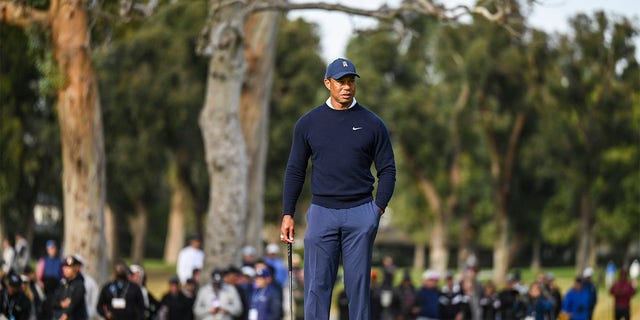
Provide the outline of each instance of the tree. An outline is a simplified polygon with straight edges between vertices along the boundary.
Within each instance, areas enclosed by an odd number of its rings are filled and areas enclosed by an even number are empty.
[[[57,112],[60,125],[63,169],[62,181],[63,187],[65,232],[64,237],[64,251],[82,255],[87,261],[87,272],[101,282],[107,278],[107,263],[104,248],[105,239],[103,230],[105,195],[105,158],[100,106],[97,84],[90,58],[87,6],[84,0],[65,1],[51,0],[47,10],[32,7],[16,1],[0,1],[0,21],[26,29],[34,28],[50,34],[49,40],[58,71],[63,80],[57,89]]]
[[[548,170],[556,179],[558,192],[551,200],[546,210],[546,224],[550,230],[549,239],[557,241],[566,241],[567,229],[573,231],[578,240],[575,265],[578,272],[587,266],[594,266],[596,262],[596,244],[609,242],[628,247],[628,241],[633,238],[631,230],[637,230],[638,222],[637,206],[628,201],[638,196],[637,146],[638,129],[634,117],[638,110],[639,70],[632,38],[637,36],[638,28],[625,18],[615,19],[608,17],[601,11],[592,15],[580,14],[569,20],[573,32],[558,39],[556,68],[550,84],[556,103],[545,110],[550,120],[546,124],[543,145],[552,156]]]

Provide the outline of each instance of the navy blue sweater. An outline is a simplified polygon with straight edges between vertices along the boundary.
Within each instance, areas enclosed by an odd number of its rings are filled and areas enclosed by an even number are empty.
[[[396,171],[393,151],[387,129],[381,119],[372,112],[359,104],[355,104],[352,108],[345,110],[334,110],[325,103],[308,112],[299,119],[294,128],[292,145],[285,174],[283,190],[283,214],[294,215],[296,204],[304,184],[308,159],[312,162],[311,179],[312,203],[323,207],[342,209],[354,207],[371,201],[375,180],[371,172],[371,164],[374,164],[377,172],[378,182],[375,202],[380,209],[385,209],[392,195],[394,188]]]

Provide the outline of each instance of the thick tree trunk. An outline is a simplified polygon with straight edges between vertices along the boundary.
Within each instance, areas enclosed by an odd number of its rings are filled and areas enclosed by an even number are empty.
[[[90,42],[88,38],[86,2],[79,0],[51,1],[51,38],[59,72],[64,76],[64,82],[58,92],[57,107],[61,131],[63,174],[64,218],[64,252],[71,254],[80,254],[86,260],[85,271],[100,283],[107,279],[108,273],[103,225],[104,221],[105,187],[105,159],[101,113],[96,79],[90,57]]]
[[[185,241],[185,235],[186,225],[185,221],[187,212],[192,212],[191,204],[192,202],[188,189],[180,176],[177,162],[174,160],[171,164],[168,172],[170,188],[171,188],[170,210],[168,220],[167,233],[164,250],[164,262],[175,264],[180,250],[183,246]]]
[[[507,273],[510,262],[509,250],[510,241],[509,243],[510,235],[510,223],[505,206],[506,204],[506,195],[503,193],[499,193],[498,195],[495,222],[495,237],[493,247],[493,282],[499,284],[504,283],[505,277]]]
[[[538,236],[533,240],[532,247],[532,255],[531,259],[530,268],[532,271],[537,272],[541,270],[542,263],[541,262],[541,249],[542,243],[540,236]]]
[[[471,229],[471,218],[468,212],[461,215],[460,220],[460,230],[458,244],[458,249],[457,260],[458,270],[464,270],[465,265],[468,258],[473,254],[472,241],[472,236],[473,232]]]
[[[446,272],[448,264],[448,256],[449,258],[447,241],[448,236],[447,227],[442,218],[435,218],[433,224],[431,231],[429,259],[430,263],[429,267],[443,274]]]
[[[109,204],[105,205],[105,221],[104,228],[106,243],[106,253],[109,261],[114,261],[118,255],[118,246],[117,227],[115,221],[115,216]]]
[[[199,123],[202,130],[205,147],[206,160],[210,181],[209,203],[206,221],[204,243],[205,259],[204,270],[210,270],[216,267],[225,267],[231,264],[239,265],[241,249],[244,242],[245,230],[245,219],[247,211],[248,167],[247,152],[239,115],[241,90],[245,72],[245,61],[243,53],[243,27],[245,19],[241,1],[223,5],[218,1],[210,0],[211,11],[209,25],[205,30],[206,40],[206,47],[199,49],[203,53],[211,56],[206,91],[205,104],[200,116]],[[202,281],[209,281],[204,276]]]
[[[414,270],[424,270],[425,266],[425,251],[426,247],[424,244],[420,243],[416,243],[414,246],[414,250],[413,267]]]
[[[129,218],[129,225],[132,237],[131,252],[131,259],[136,264],[142,264],[144,258],[145,244],[145,240],[147,232],[147,225],[148,211],[143,201],[137,200],[135,203],[135,214]]]
[[[276,38],[281,14],[277,12],[266,12],[252,15],[244,26],[245,36],[245,58],[249,61],[241,98],[240,113],[240,119],[245,139],[249,163],[248,174],[248,208],[244,244],[253,246],[261,254],[262,248],[264,217],[264,193],[266,158],[268,143],[268,132],[269,104],[274,72],[276,45]]]
[[[591,230],[592,218],[593,213],[592,212],[591,200],[588,192],[583,190],[580,195],[580,201],[578,231],[578,244],[577,244],[575,268],[577,273],[581,273],[584,268],[590,265],[590,254],[593,249],[592,246]]]

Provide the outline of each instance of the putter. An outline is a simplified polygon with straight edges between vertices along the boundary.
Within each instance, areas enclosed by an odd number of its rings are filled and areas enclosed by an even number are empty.
[[[292,244],[287,242],[288,261],[289,283],[289,302],[290,320],[294,320],[293,305],[293,280],[292,259]]]

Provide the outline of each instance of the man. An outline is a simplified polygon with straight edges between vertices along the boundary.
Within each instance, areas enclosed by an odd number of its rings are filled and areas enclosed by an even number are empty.
[[[29,320],[31,313],[31,304],[28,298],[22,290],[22,281],[19,275],[13,272],[7,275],[6,288],[3,282],[0,286],[5,288],[0,289],[0,319]]]
[[[187,246],[180,250],[177,261],[177,269],[176,271],[179,277],[182,284],[185,284],[187,279],[192,278],[194,269],[202,269],[204,261],[204,253],[202,249],[201,250],[202,242],[200,236],[196,235],[192,235],[189,239],[189,243]]]
[[[443,319],[452,319],[456,318],[460,310],[459,304],[461,300],[462,296],[461,292],[460,285],[454,281],[454,275],[452,271],[448,271],[445,276],[445,283],[441,290],[439,301],[440,312]]]
[[[437,287],[439,279],[439,274],[435,271],[431,270],[427,270],[422,274],[423,284],[417,293],[415,307],[415,311],[418,320],[427,320],[440,319],[440,310],[439,299],[441,294]]]
[[[584,269],[582,277],[583,277],[582,286],[583,284],[583,289],[589,292],[590,299],[589,302],[589,315],[588,319],[591,320],[593,316],[593,312],[597,303],[597,289],[595,285],[592,281],[593,272],[594,272],[593,268],[588,267]]]
[[[236,289],[223,282],[223,272],[220,270],[213,270],[211,277],[211,283],[200,288],[196,296],[195,302],[193,306],[193,311],[196,319],[201,320],[231,320],[242,313],[242,304],[241,299]]]
[[[85,298],[85,289],[83,280],[80,275],[80,261],[72,256],[67,256],[63,261],[63,265],[62,269],[63,275],[63,279],[54,296],[53,303],[53,311],[54,319],[65,320],[84,320],[88,319],[87,308]]]
[[[85,265],[84,260],[80,255],[74,255],[74,258],[80,262],[80,270],[79,277],[83,279],[85,290],[85,302],[87,309],[88,320],[95,320],[99,319],[96,306],[100,292],[100,288],[94,278],[82,271]]]
[[[266,250],[265,250],[267,254],[264,260],[268,265],[272,266],[275,272],[273,276],[276,281],[280,287],[284,287],[288,280],[288,269],[283,259],[279,255],[280,251],[278,245],[274,243],[271,243],[266,246]]]
[[[153,319],[159,307],[159,303],[146,287],[146,278],[144,269],[141,265],[134,264],[129,267],[131,273],[129,276],[129,281],[139,286],[141,290],[143,298],[145,311],[144,312],[145,314],[144,319]]]
[[[276,290],[278,290],[277,286],[272,285],[273,279],[269,268],[265,268],[257,270],[255,281],[255,290],[252,297],[250,309],[248,315],[248,320],[280,320],[283,316],[282,294]]]
[[[614,303],[615,307],[614,312],[614,319],[617,320],[623,319],[627,320],[631,319],[630,316],[630,303],[631,299],[636,292],[635,288],[632,285],[627,276],[628,274],[626,269],[622,268],[619,273],[619,279],[612,286],[610,290],[610,294],[614,297]]]
[[[45,291],[45,295],[49,297],[53,294],[59,283],[62,278],[62,262],[58,255],[58,248],[56,243],[53,239],[46,242],[46,255],[39,259],[37,267],[37,277]]]
[[[324,83],[329,92],[329,97],[326,102],[310,111],[299,119],[294,128],[293,141],[285,175],[283,190],[283,213],[280,240],[286,243],[294,243],[294,217],[296,205],[304,183],[308,159],[312,161],[311,180],[312,201],[307,213],[307,228],[304,241],[304,266],[305,282],[304,287],[305,319],[329,320],[332,290],[337,276],[338,265],[341,253],[345,269],[344,278],[351,320],[369,319],[369,293],[372,250],[380,219],[393,193],[396,171],[393,152],[388,132],[382,120],[355,100],[357,71],[352,62],[341,57],[327,66]],[[371,163],[376,166],[378,181],[375,202],[372,194],[375,180],[371,172]]]
[[[20,274],[24,272],[25,267],[29,264],[30,258],[30,251],[28,243],[23,233],[17,233],[15,237],[15,261],[14,263],[15,271]]]
[[[576,277],[574,285],[567,293],[563,301],[562,310],[563,313],[568,316],[569,319],[574,320],[585,320],[589,319],[590,314],[589,309],[591,299],[589,291],[583,287],[583,282],[584,280],[580,277]]]
[[[193,315],[192,307],[193,305],[193,300],[188,298],[181,290],[180,285],[180,279],[176,276],[172,276],[169,280],[169,290],[162,298],[160,302],[159,319],[170,320],[193,320]]]
[[[144,320],[144,304],[142,292],[139,286],[129,281],[128,277],[131,273],[125,262],[119,261],[114,264],[115,280],[104,285],[98,299],[97,308],[98,314],[108,320]]]

